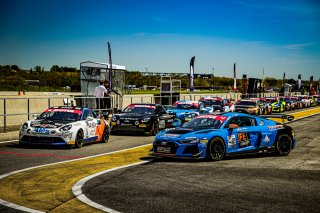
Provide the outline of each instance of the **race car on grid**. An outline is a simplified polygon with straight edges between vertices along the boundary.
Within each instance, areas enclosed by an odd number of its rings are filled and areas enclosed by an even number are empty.
[[[52,145],[56,146],[61,145],[72,145],[78,148],[82,147],[84,143],[95,142],[102,142],[107,143],[109,139],[109,126],[106,120],[99,118],[97,114],[92,109],[88,108],[70,107],[61,106],[57,107],[50,107],[38,116],[35,116],[33,120],[26,121],[20,128],[19,137],[19,145],[33,144]]]
[[[157,134],[153,143],[153,147],[150,154],[156,156],[170,157],[205,158],[209,160],[220,160],[226,156],[230,155],[257,152],[275,152],[279,155],[284,156],[289,154],[292,149],[296,146],[296,142],[292,128],[284,124],[279,123],[269,119],[242,113],[229,112],[216,115],[199,115],[181,127],[165,130]],[[284,115],[272,115],[273,117],[280,117],[283,119],[292,120],[294,116]],[[270,115],[263,115],[270,117]]]
[[[176,118],[180,118],[183,115],[187,113],[197,112],[199,105],[199,103],[195,101],[191,101],[179,100],[181,101],[177,101],[173,104],[173,108],[167,110],[168,112],[176,115]]]
[[[261,100],[255,99],[240,99],[242,100],[238,100],[235,105],[235,110],[236,112],[247,113],[257,115],[263,114],[265,110],[263,104],[259,101]]]
[[[219,97],[202,97],[199,101],[199,103],[203,103],[204,107],[204,108],[207,112],[207,114],[209,114],[216,111],[223,112],[228,112],[233,111],[235,110],[234,106],[230,101],[225,98]]]
[[[151,135],[155,135],[161,130],[168,127],[172,127],[175,115],[167,113],[165,109],[161,105],[157,104],[150,104],[139,103],[135,104],[130,104],[120,113],[112,116],[111,121],[111,133],[127,132],[136,133],[142,133]]]

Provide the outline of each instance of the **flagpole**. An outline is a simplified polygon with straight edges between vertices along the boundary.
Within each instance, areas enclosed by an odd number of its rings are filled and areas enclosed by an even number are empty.
[[[109,42],[107,42],[108,46],[109,60],[109,89],[112,90],[112,60],[111,51],[111,47]]]
[[[265,91],[264,78],[264,68],[263,66],[262,80],[263,96],[264,98],[265,96]]]
[[[194,68],[195,56],[193,56],[190,61],[190,80],[189,78],[190,82],[190,89],[189,87],[190,93],[190,98],[192,101],[192,95],[191,95],[194,90]]]

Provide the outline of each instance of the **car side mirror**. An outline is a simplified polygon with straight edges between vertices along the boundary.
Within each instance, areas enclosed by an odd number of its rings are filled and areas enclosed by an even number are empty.
[[[118,108],[117,113],[121,113],[123,111],[119,109]]]
[[[87,117],[86,119],[87,121],[91,121],[95,119],[92,117]]]
[[[229,124],[228,127],[230,129],[236,129],[240,127],[236,124]]]
[[[38,117],[38,115],[37,114],[33,114],[32,117],[35,121]]]

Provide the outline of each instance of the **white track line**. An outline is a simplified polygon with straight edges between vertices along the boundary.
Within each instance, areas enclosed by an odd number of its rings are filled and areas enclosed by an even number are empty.
[[[1,141],[0,144],[5,143],[19,142],[17,141],[19,140],[12,140],[10,141]]]
[[[38,168],[54,165],[70,162],[77,161],[81,160],[88,159],[101,156],[108,155],[125,151],[131,150],[136,148],[145,147],[143,146],[148,146],[151,144],[145,144],[147,145],[143,145],[130,148],[116,151],[111,152],[92,156],[64,161],[47,164],[38,166],[31,167],[15,171],[0,175],[0,180],[11,175],[12,175],[26,171]],[[22,211],[34,213],[42,213],[42,211],[40,211],[22,206],[16,204],[0,199],[0,205],[6,206],[10,208],[16,209]],[[147,161],[145,162],[140,162],[143,163],[149,162]]]
[[[145,161],[119,167],[106,170],[89,176],[84,178],[79,181],[72,187],[72,191],[75,196],[81,201],[86,204],[91,206],[97,209],[99,209],[105,212],[112,213],[120,213],[117,211],[99,204],[91,200],[84,195],[81,188],[86,182],[93,178],[106,173],[121,169],[139,165],[147,163],[151,161],[152,160],[147,160],[149,161]]]

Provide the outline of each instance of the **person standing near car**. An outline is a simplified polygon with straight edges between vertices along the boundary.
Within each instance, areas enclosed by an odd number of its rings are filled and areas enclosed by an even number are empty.
[[[104,82],[102,81],[100,81],[98,86],[95,89],[94,94],[96,98],[96,105],[98,109],[104,109],[105,107],[104,94],[109,95],[109,92],[104,85]]]

